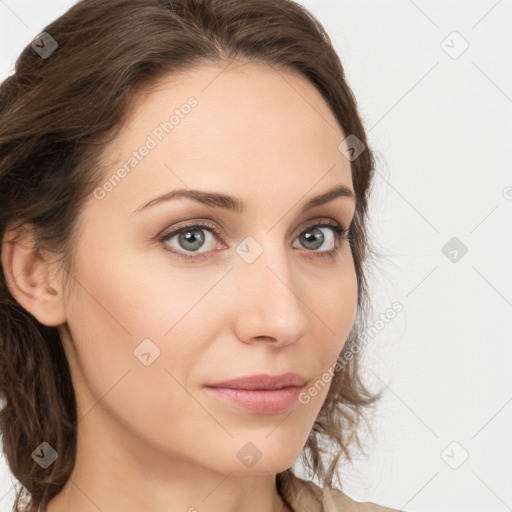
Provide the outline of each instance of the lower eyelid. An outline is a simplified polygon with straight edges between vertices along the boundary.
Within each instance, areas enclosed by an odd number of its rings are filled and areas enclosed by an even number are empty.
[[[157,238],[161,243],[168,246],[165,241],[174,237],[187,230],[199,229],[211,232],[214,236],[220,238],[222,243],[226,243],[221,239],[225,236],[223,231],[216,226],[205,224],[190,224],[190,225],[181,226]],[[295,240],[306,231],[317,227],[330,228],[333,232],[336,240],[336,244],[340,244],[346,236],[349,231],[336,221],[332,221],[328,222],[320,220],[303,228],[294,239]],[[185,259],[191,260],[208,258],[208,254],[215,251],[215,249],[209,251],[196,253],[184,251],[179,249],[172,250],[165,247],[165,250]],[[326,256],[330,252],[336,252],[340,249],[335,247],[334,249],[321,251],[313,251],[303,248],[306,252],[310,252],[313,254],[318,253],[319,257]]]

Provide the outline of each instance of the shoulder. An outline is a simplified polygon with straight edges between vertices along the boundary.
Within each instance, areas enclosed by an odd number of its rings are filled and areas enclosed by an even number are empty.
[[[288,483],[288,499],[293,508],[294,512],[310,512],[319,510],[318,505],[321,504],[321,512],[399,512],[398,510],[386,507],[370,502],[359,502],[351,498],[341,490],[334,488],[327,488],[323,489],[313,482],[309,480],[305,480],[291,473]]]
[[[361,512],[399,512],[398,510],[379,505],[372,502],[359,502],[354,500],[338,489],[331,488],[323,490],[323,504],[326,512],[332,510],[332,512],[342,511]]]

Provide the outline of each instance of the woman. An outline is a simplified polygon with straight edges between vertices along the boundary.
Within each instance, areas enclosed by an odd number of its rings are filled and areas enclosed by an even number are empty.
[[[332,482],[341,456],[350,461],[364,412],[379,399],[362,384],[358,366],[362,331],[370,308],[365,277],[371,250],[366,230],[367,200],[375,163],[340,61],[323,28],[304,8],[289,0],[82,0],[50,25],[20,55],[14,72],[0,87],[0,232],[2,236],[1,325],[1,391],[5,402],[0,417],[4,451],[12,473],[22,485],[14,509],[45,512],[134,511],[388,511],[392,509],[353,500]],[[300,478],[290,468],[300,457],[312,478]]]

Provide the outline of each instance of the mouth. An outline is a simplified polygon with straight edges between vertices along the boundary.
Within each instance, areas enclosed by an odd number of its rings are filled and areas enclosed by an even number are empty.
[[[202,386],[208,394],[234,406],[255,414],[277,414],[287,411],[297,402],[299,395],[305,386],[307,379],[301,375],[290,373],[285,375],[273,376],[263,374],[216,383]]]

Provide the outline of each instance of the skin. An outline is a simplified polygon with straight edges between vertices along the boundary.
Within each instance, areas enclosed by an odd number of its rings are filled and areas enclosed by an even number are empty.
[[[165,77],[138,101],[120,135],[111,144],[105,160],[107,179],[140,146],[155,127],[192,95],[199,103],[104,199],[90,198],[79,219],[74,291],[66,293],[62,272],[47,264],[51,257],[37,258],[27,238],[2,246],[2,260],[11,291],[17,300],[43,324],[59,327],[71,370],[78,408],[78,447],[76,465],[66,486],[49,504],[47,512],[139,511],[264,512],[288,510],[276,491],[275,474],[289,468],[299,456],[329,389],[326,385],[306,404],[297,403],[285,413],[265,415],[244,411],[207,394],[202,384],[261,373],[275,375],[293,371],[316,382],[336,360],[356,319],[357,280],[349,241],[340,240],[335,258],[322,257],[321,252],[336,247],[335,234],[329,227],[320,229],[326,239],[318,249],[298,235],[328,218],[348,228],[354,214],[355,199],[343,196],[300,215],[300,208],[308,199],[342,183],[353,190],[350,163],[337,148],[345,136],[318,90],[300,75],[252,62],[229,66],[201,65],[178,77]],[[167,191],[187,187],[230,194],[247,203],[245,214],[210,207],[185,198],[161,203],[135,214],[135,209]],[[176,237],[160,243],[156,236],[186,220],[191,225],[205,219],[226,231],[220,238],[204,229],[205,243],[197,250],[208,256],[195,262],[177,257],[163,247],[198,255]],[[144,338],[152,340],[161,354],[147,367],[133,353]],[[248,264],[235,249],[249,235],[264,249],[256,260]],[[236,454],[249,441],[261,452],[261,459],[249,469]],[[13,240],[18,233],[9,231],[4,240]]]

